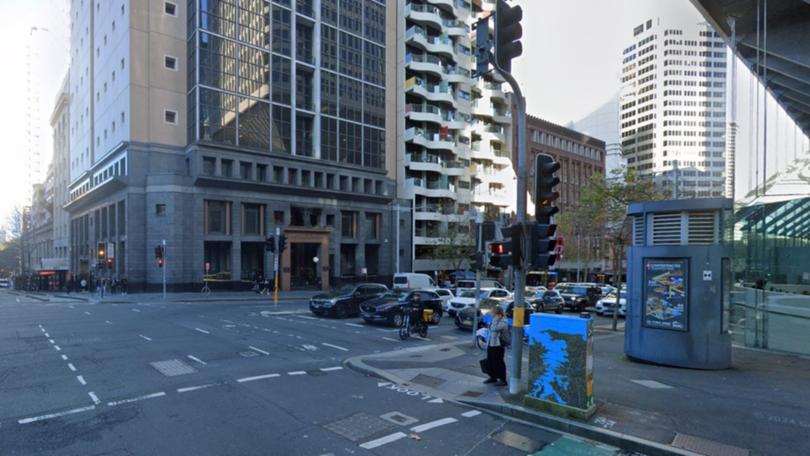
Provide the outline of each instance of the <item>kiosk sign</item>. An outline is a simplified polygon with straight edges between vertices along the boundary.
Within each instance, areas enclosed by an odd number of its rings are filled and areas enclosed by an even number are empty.
[[[643,324],[651,328],[688,331],[688,259],[644,259],[645,280],[644,287],[644,307]]]

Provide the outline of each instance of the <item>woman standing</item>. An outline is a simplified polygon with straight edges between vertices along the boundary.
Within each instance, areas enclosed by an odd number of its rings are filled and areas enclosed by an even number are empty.
[[[490,378],[484,381],[485,384],[495,383],[496,386],[506,386],[506,367],[504,359],[504,342],[508,336],[503,335],[509,329],[503,309],[497,304],[492,311],[492,320],[489,326],[489,332],[487,350],[487,361]]]

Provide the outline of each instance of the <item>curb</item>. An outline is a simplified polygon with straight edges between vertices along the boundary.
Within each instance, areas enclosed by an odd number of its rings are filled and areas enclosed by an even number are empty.
[[[46,302],[50,301],[50,298],[46,297],[39,296],[30,294],[25,294],[24,296],[29,298],[34,299],[41,302]]]
[[[641,453],[647,456],[703,456],[703,455],[627,434],[617,432],[580,422],[534,411],[521,406],[509,404],[498,404],[474,400],[455,400],[442,398],[446,401],[466,405],[492,413],[508,419],[526,422],[619,448],[625,451]],[[384,370],[370,366],[363,361],[364,358],[379,357],[379,354],[354,356],[345,360],[344,364],[349,368],[358,372],[401,385],[414,386],[431,394],[439,390],[421,385],[415,385]],[[430,350],[445,346],[451,346],[459,343],[448,343],[423,346],[418,351]]]

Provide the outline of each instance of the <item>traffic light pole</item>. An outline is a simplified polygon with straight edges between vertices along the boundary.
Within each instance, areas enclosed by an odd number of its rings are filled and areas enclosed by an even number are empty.
[[[476,344],[478,325],[478,315],[480,307],[480,293],[481,273],[481,269],[485,266],[484,261],[479,261],[476,270],[475,306],[472,331],[472,336],[473,348]],[[476,250],[479,252],[483,252],[484,248],[483,243],[483,232],[482,225],[478,219],[476,224],[477,234],[477,246]]]
[[[163,299],[165,302],[166,298],[166,287],[167,289],[166,280],[166,273],[167,265],[166,256],[167,258],[166,251],[166,239],[162,240],[163,254],[163,265],[162,272],[163,278],[162,276],[163,282]]]
[[[275,246],[274,259],[274,305],[278,305],[278,280],[279,258],[280,253],[279,250],[279,246],[280,228],[276,227],[276,235],[274,239]]]

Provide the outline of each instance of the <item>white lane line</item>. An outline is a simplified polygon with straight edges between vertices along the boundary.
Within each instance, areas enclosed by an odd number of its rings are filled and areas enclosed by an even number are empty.
[[[669,385],[652,380],[641,380],[631,379],[631,381],[642,386],[652,389],[672,389],[673,387]]]
[[[461,416],[462,416],[466,418],[471,418],[479,415],[483,413],[482,412],[478,410],[471,410],[461,414]]]
[[[300,315],[297,317],[310,320],[318,320],[320,319],[313,317],[304,315]]]
[[[271,378],[275,378],[280,376],[280,374],[274,374],[268,374],[256,376],[248,377],[237,379],[237,383],[241,383],[259,380]]]
[[[49,339],[49,343],[54,344],[55,344],[55,341],[53,339]]]
[[[65,354],[61,355],[62,359],[66,361],[68,360],[68,359],[67,355],[63,355]]]
[[[114,406],[122,404],[130,403],[143,400],[165,396],[166,392],[157,392],[159,393],[154,393],[146,395],[133,398],[116,401],[108,402],[107,405],[110,406]]]
[[[205,384],[203,385],[202,385],[187,387],[177,389],[177,393],[182,393],[199,390],[215,386],[214,384]]]
[[[72,305],[70,305],[69,307],[70,309],[74,309],[76,308]]]
[[[365,328],[365,326],[363,325],[358,324],[354,323],[345,323],[346,326],[349,326],[361,328]]]
[[[110,324],[112,324],[112,322],[108,320],[106,320],[105,323]]]
[[[134,311],[132,312],[142,312],[138,309],[134,308],[130,310]]]
[[[406,434],[402,432],[397,432],[368,442],[358,445],[362,448],[369,450],[373,449],[378,447],[398,440],[406,437]]]
[[[59,417],[74,414],[92,410],[96,409],[95,405],[90,405],[92,406],[82,407],[65,411],[50,414],[27,418],[22,419],[18,420],[18,424],[25,424]]]
[[[50,338],[50,337],[49,333],[45,332],[44,335],[45,337]],[[44,332],[44,329],[43,330]]]
[[[423,432],[434,428],[449,424],[454,423],[458,421],[457,419],[448,417],[419,425],[412,428],[411,427],[411,431],[417,433]]]
[[[322,343],[322,345],[333,348],[338,350],[345,351],[349,351],[349,349],[339,346],[327,343]]]
[[[196,357],[192,355],[187,355],[187,359],[188,358],[202,365],[207,365],[207,363]]]
[[[288,372],[287,374],[291,376],[304,375],[307,373],[304,371],[294,371],[292,372]]]
[[[320,370],[324,372],[327,372],[341,370],[344,368],[341,366],[334,366],[336,367],[321,368]]]
[[[221,320],[221,321],[226,323],[233,324],[234,322],[230,320],[225,319]]]
[[[85,385],[87,385],[87,383],[83,377],[83,376],[80,375],[76,377],[80,384]]]
[[[249,346],[248,348],[262,354],[270,356],[270,353],[264,350],[262,350],[253,346]]]
[[[89,397],[93,400],[94,404],[98,405],[100,402],[99,398],[97,397],[95,393],[91,391],[92,392],[88,392]]]
[[[70,370],[74,372],[76,371],[76,370],[75,366],[71,363],[68,363],[67,365]]]
[[[84,313],[89,316],[90,314],[91,316],[91,313],[87,311],[84,312]]]
[[[139,334],[139,338],[140,337],[145,340],[148,341],[152,341],[152,339],[148,337],[141,334]]]
[[[195,328],[193,329],[204,334],[209,334],[211,333],[207,331],[199,328]]]
[[[395,339],[387,337],[382,337],[382,339],[389,341],[396,342],[400,342],[400,340]]]
[[[60,351],[61,351],[61,347],[57,345],[55,345],[53,346],[55,350]]]

